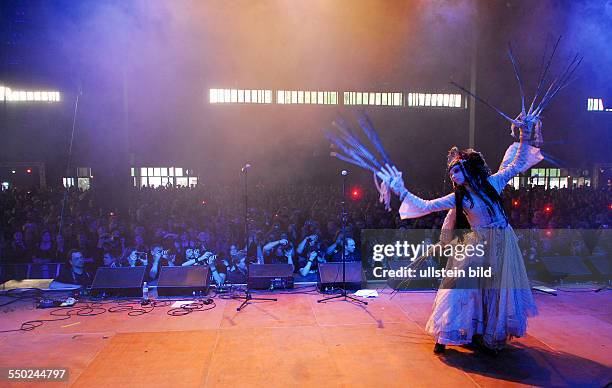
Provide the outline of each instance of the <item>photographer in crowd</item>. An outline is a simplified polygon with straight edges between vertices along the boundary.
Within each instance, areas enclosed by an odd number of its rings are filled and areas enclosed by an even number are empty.
[[[287,234],[282,232],[280,240],[268,242],[263,248],[264,260],[265,264],[290,264],[295,268],[294,258],[295,254],[295,250],[293,246],[287,238]]]
[[[318,264],[326,261],[324,254],[321,249],[321,241],[318,234],[311,234],[313,235],[306,236],[300,243],[297,248],[298,260],[299,263],[297,271],[302,278],[300,281],[317,281]]]
[[[212,280],[219,286],[225,283],[227,268],[221,261],[217,260],[217,256],[211,251],[207,251],[200,255],[199,249],[187,248],[186,253],[186,261],[182,263],[182,266],[207,265],[210,271]]]

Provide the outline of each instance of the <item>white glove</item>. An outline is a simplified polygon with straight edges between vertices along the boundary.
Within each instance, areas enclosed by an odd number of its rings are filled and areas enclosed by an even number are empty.
[[[381,167],[381,171],[377,172],[377,176],[384,181],[394,193],[399,196],[407,190],[405,187],[401,172],[394,166],[389,166],[387,163],[385,166]]]

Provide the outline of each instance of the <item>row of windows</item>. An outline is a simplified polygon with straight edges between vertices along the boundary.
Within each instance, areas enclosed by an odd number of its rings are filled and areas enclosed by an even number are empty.
[[[6,101],[9,102],[60,102],[60,91],[39,91],[17,90],[11,90],[10,88],[0,85],[0,102]]]
[[[209,89],[209,99],[211,104],[222,103],[253,103],[260,104],[264,103],[268,104],[272,103],[272,90],[255,90],[233,89]]]
[[[91,182],[90,178],[86,178],[81,177],[77,178],[77,185],[78,189],[83,190],[89,190],[91,187]],[[73,177],[63,177],[62,179],[64,187],[68,188],[69,187],[73,187],[75,184],[75,178]]]
[[[606,108],[603,102],[603,98],[588,98],[587,101],[587,110],[590,111],[612,111],[612,108]]]
[[[530,172],[531,176],[534,177],[559,177],[561,174],[561,170],[558,168],[532,168]]]
[[[516,189],[523,187],[543,186],[545,189],[560,188],[568,188],[568,177],[546,177],[530,178],[528,179],[524,177],[515,177],[508,183]],[[578,186],[578,183],[576,179],[575,180],[574,184]],[[587,185],[588,186],[590,185],[590,181]],[[584,185],[584,183],[580,186]]]
[[[131,176],[134,177],[138,176],[143,177],[179,177],[193,175],[193,171],[179,167],[131,167]]]
[[[276,102],[279,104],[309,104],[334,105],[338,103],[338,93],[331,91],[282,91],[278,90],[276,94]]]
[[[344,92],[344,105],[368,105],[391,106],[403,106],[403,94],[398,92]]]
[[[427,93],[408,93],[408,106],[423,107],[443,107],[462,108],[462,94],[439,94]]]
[[[591,178],[587,176],[569,176],[569,169],[549,168],[532,168],[526,176],[515,176],[508,184],[518,189],[522,187],[542,186],[546,189],[557,188],[567,188],[570,184],[575,187],[591,186]],[[582,171],[581,175],[588,175],[588,171]]]
[[[432,107],[465,108],[464,100],[461,94],[427,93],[409,93],[405,94],[400,92],[359,92],[355,91],[343,92],[343,100],[339,101],[339,93],[334,91],[277,90],[274,101],[278,104],[307,104],[330,105],[354,105],[387,106]],[[272,90],[221,89],[209,89],[210,104],[229,103],[257,103],[272,104]]]

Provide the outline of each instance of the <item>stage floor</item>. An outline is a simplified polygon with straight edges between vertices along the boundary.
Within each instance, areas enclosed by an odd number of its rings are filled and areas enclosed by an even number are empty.
[[[520,385],[601,387],[612,381],[612,293],[562,292],[557,296],[536,294],[540,315],[530,320],[527,337],[513,341],[496,359],[463,347],[449,347],[443,356],[432,354],[433,340],[423,331],[434,297],[434,292],[412,292],[399,294],[392,298],[387,293],[363,306],[341,301],[318,304],[321,295],[301,294],[275,294],[279,302],[256,302],[241,312],[235,311],[240,301],[216,299],[216,308],[179,317],[167,316],[167,308],[160,308],[149,314],[129,318],[125,313],[107,313],[91,317],[74,317],[65,321],[46,323],[33,331],[0,334],[0,367],[69,367],[69,382],[62,384],[79,387],[111,386],[115,387],[165,386],[182,387],[220,386],[243,387],[311,386],[322,387],[472,387],[495,387]],[[34,310],[31,302],[21,302],[2,307],[0,329],[12,328],[29,319],[49,318],[49,310]]]

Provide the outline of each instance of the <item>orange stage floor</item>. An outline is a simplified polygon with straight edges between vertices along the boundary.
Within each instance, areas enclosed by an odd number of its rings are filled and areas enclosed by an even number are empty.
[[[341,301],[318,304],[321,295],[297,294],[276,294],[278,302],[255,302],[241,312],[235,311],[240,301],[216,299],[216,308],[179,317],[168,316],[166,306],[143,316],[130,317],[123,313],[107,313],[91,317],[74,317],[65,321],[46,323],[33,331],[0,334],[0,367],[69,367],[69,382],[50,384],[56,386],[134,388],[142,386],[185,387],[277,387],[281,386],[352,387],[492,387],[525,385],[546,386],[586,386],[601,387],[612,381],[612,293],[562,292],[557,297],[543,294],[535,295],[541,315],[531,320],[527,337],[512,341],[507,349],[495,358],[461,347],[450,347],[442,357],[432,354],[433,340],[423,331],[434,297],[434,292],[413,292],[399,294],[392,299],[387,293],[363,306]],[[14,328],[27,319],[49,318],[49,310],[35,310],[30,302],[18,302],[2,308],[0,329]],[[13,386],[27,386],[24,382]]]

